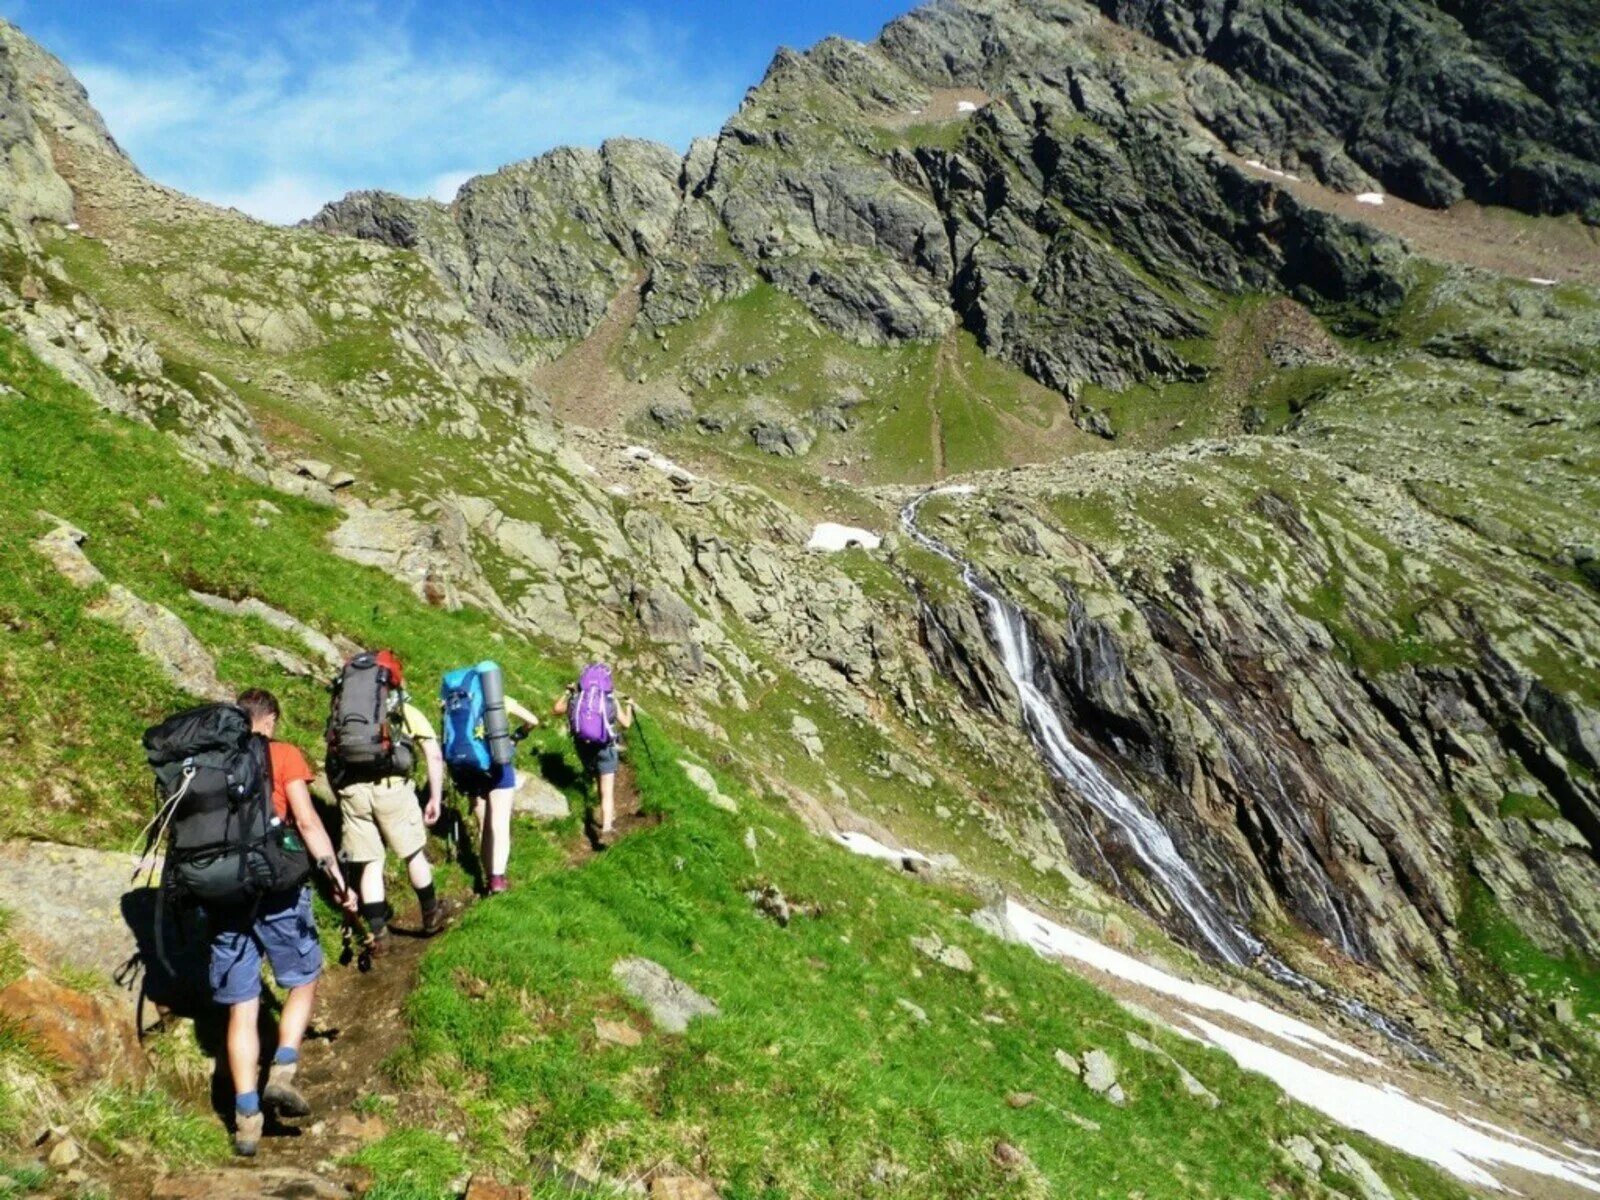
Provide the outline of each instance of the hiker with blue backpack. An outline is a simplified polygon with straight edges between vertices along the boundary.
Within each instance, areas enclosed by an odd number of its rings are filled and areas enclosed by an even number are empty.
[[[515,747],[539,721],[536,715],[505,694],[501,668],[488,660],[444,674],[441,689],[443,753],[452,783],[458,791],[472,800],[480,835],[480,864],[486,876],[485,889],[491,895],[506,892],[514,792],[518,784],[514,763]],[[515,733],[510,728],[511,717],[523,723]]]
[[[583,668],[576,683],[554,703],[553,713],[566,716],[573,741],[586,772],[596,779],[600,806],[600,827],[595,840],[603,848],[614,838],[615,803],[615,778],[619,765],[619,731],[631,728],[635,715],[632,700],[620,705],[615,692],[611,670],[605,663],[591,663]]]

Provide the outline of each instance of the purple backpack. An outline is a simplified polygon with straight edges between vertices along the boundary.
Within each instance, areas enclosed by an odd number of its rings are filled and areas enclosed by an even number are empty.
[[[585,667],[579,677],[576,695],[569,701],[568,718],[570,732],[577,742],[603,746],[616,740],[609,707],[612,703],[613,683],[610,669],[606,664],[594,663]]]

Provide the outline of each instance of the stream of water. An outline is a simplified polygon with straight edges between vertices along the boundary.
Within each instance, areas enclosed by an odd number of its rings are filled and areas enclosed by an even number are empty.
[[[1050,772],[1120,832],[1130,850],[1211,954],[1236,967],[1254,966],[1273,979],[1330,1004],[1375,1029],[1416,1057],[1435,1061],[1437,1057],[1397,1023],[1359,1001],[1333,993],[1276,958],[1213,895],[1179,851],[1168,831],[1143,801],[1121,790],[1093,759],[1074,744],[1058,711],[1038,684],[1038,658],[1025,615],[948,545],[919,527],[916,520],[923,504],[934,495],[969,494],[973,489],[958,485],[924,492],[900,510],[903,530],[919,545],[956,566],[965,585],[982,606],[987,619],[987,632],[1017,695],[1025,727]]]

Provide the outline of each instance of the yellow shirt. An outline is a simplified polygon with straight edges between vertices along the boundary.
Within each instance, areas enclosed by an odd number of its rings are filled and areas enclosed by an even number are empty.
[[[402,724],[407,735],[418,740],[437,740],[437,735],[426,715],[407,700],[402,707]]]

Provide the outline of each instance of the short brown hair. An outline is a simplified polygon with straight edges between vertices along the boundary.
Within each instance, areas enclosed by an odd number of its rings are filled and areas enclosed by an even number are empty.
[[[236,704],[245,711],[253,721],[282,715],[279,702],[272,693],[264,689],[252,688],[241,693],[237,698]]]

